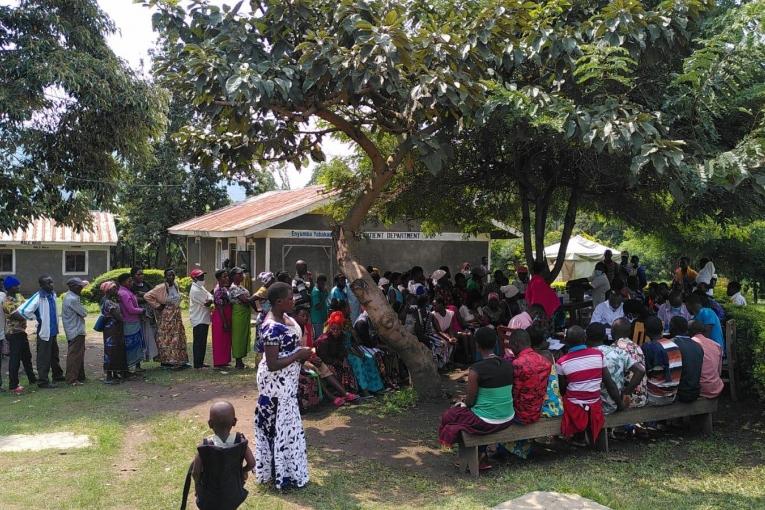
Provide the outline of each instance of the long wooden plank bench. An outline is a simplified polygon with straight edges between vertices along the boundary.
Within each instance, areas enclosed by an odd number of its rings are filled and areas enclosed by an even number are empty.
[[[599,435],[597,447],[601,450],[608,452],[608,430],[614,428],[630,424],[687,417],[698,417],[697,423],[701,426],[701,430],[706,434],[710,434],[712,430],[712,415],[717,411],[718,405],[717,399],[705,399],[701,398],[692,403],[682,403],[678,402],[668,406],[653,407],[649,406],[633,409],[629,409],[606,416],[605,430]],[[473,435],[463,432],[459,446],[460,467],[462,472],[469,471],[471,475],[477,477],[479,473],[479,446],[560,435],[561,418],[544,418],[536,423],[524,426],[514,424],[499,432],[487,435]]]

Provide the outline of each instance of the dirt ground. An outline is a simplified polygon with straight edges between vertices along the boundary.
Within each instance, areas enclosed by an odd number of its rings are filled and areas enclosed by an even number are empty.
[[[456,474],[456,454],[439,448],[437,437],[437,429],[441,412],[449,405],[449,400],[419,404],[415,408],[401,414],[382,418],[348,409],[338,410],[327,404],[303,417],[309,448],[317,448],[329,452],[342,452],[350,458],[358,456],[378,461],[393,468],[439,476]],[[130,411],[136,418],[148,418],[160,413],[177,412],[180,416],[206,422],[209,405],[218,398],[228,400],[235,406],[239,422],[236,428],[249,436],[253,436],[253,417],[257,396],[255,367],[248,367],[245,372],[251,375],[251,383],[226,384],[219,379],[215,381],[199,380],[168,385],[156,384],[138,378],[120,386],[133,394],[135,405]],[[756,438],[762,440],[765,433],[765,415],[761,406],[748,402],[731,402],[726,392],[721,399],[720,410],[713,421],[716,432],[743,442]],[[629,457],[629,452],[640,447],[643,442],[671,441],[674,455],[683,456],[683,438],[691,432],[683,430],[671,430],[636,439],[611,442],[612,455]],[[128,427],[118,470],[121,476],[128,476],[136,469],[138,445],[150,439],[140,424],[143,419]],[[535,462],[554,462],[563,455],[576,455],[578,449],[555,439],[535,445]],[[96,334],[88,336],[86,350],[86,371],[92,385],[101,378],[102,342]],[[459,395],[464,389],[465,371],[456,371],[443,378],[445,390],[452,395]],[[511,458],[509,465],[522,461]],[[110,391],[111,387],[105,385],[102,391]]]

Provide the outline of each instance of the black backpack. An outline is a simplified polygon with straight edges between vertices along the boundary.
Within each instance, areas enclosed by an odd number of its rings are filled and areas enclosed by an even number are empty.
[[[248,491],[244,487],[242,464],[248,442],[241,434],[237,433],[235,441],[235,446],[227,448],[217,447],[205,438],[197,449],[202,463],[203,469],[200,480],[197,486],[197,505],[200,510],[234,510],[242,504],[248,495]],[[181,506],[181,510],[185,510],[190,486],[193,463],[186,476]]]

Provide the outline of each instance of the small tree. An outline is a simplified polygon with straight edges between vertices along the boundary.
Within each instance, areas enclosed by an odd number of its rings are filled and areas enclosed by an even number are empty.
[[[227,205],[230,201],[225,185],[233,182],[210,165],[188,163],[174,136],[192,117],[192,111],[172,100],[169,108],[167,132],[153,143],[153,158],[149,161],[129,165],[129,174],[120,187],[119,201],[121,214],[120,223],[120,247],[128,247],[141,260],[153,267],[163,268],[181,262],[185,248],[179,250],[167,230],[171,226]],[[246,175],[232,175],[233,181],[246,185],[247,194],[258,194],[275,188],[272,174],[250,172]]]

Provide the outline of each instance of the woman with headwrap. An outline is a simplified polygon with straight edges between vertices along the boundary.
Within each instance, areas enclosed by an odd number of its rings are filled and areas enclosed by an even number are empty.
[[[343,346],[347,353],[346,357],[355,377],[361,395],[365,397],[369,393],[376,393],[384,389],[384,384],[378,368],[377,363],[372,353],[363,350],[354,342],[354,338],[349,326],[346,322],[345,317],[341,312],[333,312],[328,319],[328,325],[330,330],[334,329],[333,337],[337,337],[338,328],[343,339]]]
[[[336,378],[347,392],[358,393],[358,384],[353,371],[348,361],[349,355],[345,340],[346,332],[344,332],[345,322],[345,317],[342,312],[337,311],[330,314],[325,331],[314,343],[317,354],[324,364],[330,368]]]
[[[181,295],[176,280],[176,275],[174,269],[165,269],[165,281],[156,286],[144,296],[147,302],[155,309],[158,322],[157,342],[159,353],[159,361],[163,367],[178,369],[189,368],[185,328],[182,320],[180,307]]]
[[[104,357],[103,361],[105,377],[104,384],[116,384],[120,382],[120,378],[126,374],[128,370],[123,331],[123,319],[117,299],[118,284],[110,279],[100,284],[100,290],[103,297],[101,311],[104,321],[103,327]]]

